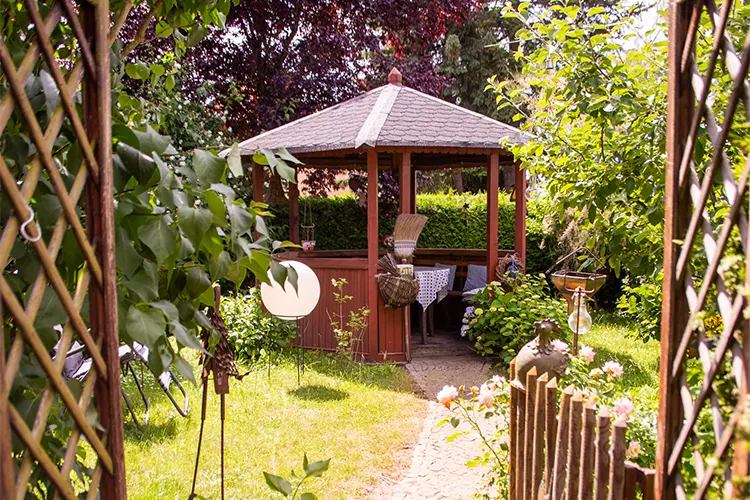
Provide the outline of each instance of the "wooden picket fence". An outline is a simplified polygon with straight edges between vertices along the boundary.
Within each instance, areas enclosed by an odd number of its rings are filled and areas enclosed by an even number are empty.
[[[613,422],[608,410],[605,406],[597,413],[593,404],[586,403],[580,394],[575,394],[572,386],[562,390],[558,413],[558,393],[557,380],[546,373],[539,376],[535,367],[527,373],[525,389],[511,383],[510,448],[510,500],[620,500],[653,500],[655,471],[642,468],[626,460],[626,424],[618,421]],[[511,379],[515,378],[515,360],[511,365]]]

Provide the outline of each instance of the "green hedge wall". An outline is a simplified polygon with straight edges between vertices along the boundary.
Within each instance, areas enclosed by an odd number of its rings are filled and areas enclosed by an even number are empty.
[[[418,246],[424,248],[484,248],[486,244],[486,194],[421,194],[417,196],[417,212],[427,216],[428,220],[418,242]],[[367,216],[365,207],[360,207],[357,199],[352,196],[337,196],[326,198],[312,198],[304,197],[300,199],[300,218],[304,215],[305,208],[309,207],[315,227],[316,250],[355,249],[365,249],[367,245]],[[555,255],[549,250],[555,248],[549,237],[542,232],[542,219],[546,211],[542,204],[529,202],[527,213],[527,262],[529,271],[544,272],[554,261]],[[514,245],[514,204],[502,193],[499,202],[498,233],[499,247],[511,249]],[[275,205],[270,208],[274,216],[268,223],[274,237],[278,239],[288,239],[288,205]],[[380,218],[379,225],[380,236],[390,234],[393,230],[395,219]],[[301,228],[300,235],[304,240],[305,234]]]

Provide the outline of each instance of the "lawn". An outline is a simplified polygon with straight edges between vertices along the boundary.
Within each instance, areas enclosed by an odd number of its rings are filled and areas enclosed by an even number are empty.
[[[633,336],[635,326],[616,314],[608,312],[599,312],[593,315],[594,322],[591,331],[581,336],[579,342],[594,348],[597,354],[595,360],[597,366],[609,360],[619,361],[624,366],[624,374],[620,385],[625,389],[640,389],[644,387],[659,388],[659,342],[652,340],[646,343]]]
[[[361,496],[375,484],[380,475],[395,477],[411,456],[410,446],[416,441],[426,410],[426,402],[412,394],[411,382],[404,369],[393,365],[355,365],[308,352],[301,386],[297,386],[297,372],[292,360],[273,367],[269,379],[265,367],[260,367],[240,382],[232,380],[230,393],[227,397],[226,444],[226,498],[276,498],[265,485],[263,471],[289,478],[291,469],[300,470],[304,451],[311,461],[331,458],[330,469],[323,477],[311,479],[307,490],[325,499],[347,499]],[[150,422],[139,430],[127,416],[125,438],[129,497],[135,499],[170,498],[186,499],[190,492],[200,420],[200,391],[192,386],[188,388],[192,408],[188,418],[180,418],[164,395],[153,387],[149,388],[152,406]],[[197,493],[207,498],[218,498],[220,494],[220,434],[219,397],[211,391],[197,489]],[[135,399],[135,388],[128,387],[131,399]]]

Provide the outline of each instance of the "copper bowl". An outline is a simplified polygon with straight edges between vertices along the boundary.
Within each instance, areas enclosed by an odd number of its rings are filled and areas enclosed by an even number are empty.
[[[551,281],[560,292],[565,299],[568,305],[568,315],[573,311],[573,303],[572,298],[577,288],[581,288],[589,295],[591,295],[600,289],[606,281],[607,276],[603,274],[567,271],[559,271],[551,274]]]

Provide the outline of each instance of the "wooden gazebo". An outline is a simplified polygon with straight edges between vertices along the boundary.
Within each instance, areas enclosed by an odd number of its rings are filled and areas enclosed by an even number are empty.
[[[525,135],[516,128],[402,85],[402,75],[394,68],[389,75],[388,84],[341,103],[249,139],[240,144],[241,155],[247,159],[262,148],[273,149],[284,147],[310,168],[358,169],[367,171],[368,182],[367,199],[367,250],[295,252],[288,256],[305,263],[315,270],[321,283],[321,301],[308,320],[303,347],[327,350],[337,348],[327,312],[335,308],[332,298],[331,278],[346,277],[349,283],[348,292],[354,299],[349,305],[356,308],[366,305],[372,310],[361,350],[368,360],[410,360],[408,336],[410,328],[403,311],[385,308],[376,283],[379,254],[378,211],[378,187],[376,182],[378,169],[397,170],[400,183],[400,213],[415,213],[415,173],[420,170],[472,167],[485,167],[487,171],[487,249],[417,249],[414,264],[455,264],[464,268],[469,264],[487,265],[488,282],[492,280],[499,256],[515,251],[525,263],[526,245],[526,178],[511,153],[499,144],[516,144],[526,140]],[[498,249],[498,197],[501,166],[506,188],[515,185],[515,249]],[[288,191],[290,240],[299,243],[299,189],[293,184]],[[263,201],[264,166],[252,164],[254,200]]]

